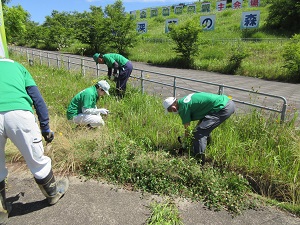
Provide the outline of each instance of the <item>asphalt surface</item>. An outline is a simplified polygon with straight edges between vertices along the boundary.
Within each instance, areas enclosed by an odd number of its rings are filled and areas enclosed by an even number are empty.
[[[8,164],[9,174],[7,184],[7,197],[13,208],[8,221],[7,225],[64,225],[82,225],[141,225],[146,224],[147,219],[151,214],[149,207],[152,202],[159,201],[163,201],[165,197],[138,192],[125,190],[119,187],[102,182],[81,179],[73,176],[69,177],[70,182],[70,186],[68,191],[62,199],[55,205],[49,206],[34,180],[30,172],[26,171],[26,166]],[[300,225],[300,218],[286,212],[281,211],[273,207],[265,207],[255,210],[249,210],[243,211],[242,215],[234,217],[225,211],[214,211],[206,209],[202,203],[198,202],[193,202],[186,199],[176,199],[176,204],[178,207],[181,219],[184,225],[259,225]]]
[[[69,176],[70,184],[70,188],[64,197],[55,205],[49,207],[46,201],[27,168],[25,165],[8,164],[9,173],[7,184],[7,195],[8,201],[12,202],[13,209],[10,215],[8,225],[44,224],[55,225],[59,224],[120,225],[140,225],[145,224],[151,213],[149,207],[151,202],[164,200],[162,196],[151,195],[139,192],[130,191],[103,182],[99,182],[92,180],[87,181],[73,176]],[[186,199],[177,199],[176,201],[183,224],[188,225],[195,225],[199,224],[212,225],[216,225],[220,224],[225,225],[239,225],[243,224],[252,225],[262,224],[267,225],[300,225],[300,218],[279,210],[273,207],[264,207],[258,210],[245,210],[242,215],[232,217],[227,211],[221,211],[217,212],[206,209],[202,203],[198,202],[192,202]],[[289,105],[296,109],[300,108],[300,84],[291,84],[269,81],[264,81],[259,79],[190,70],[165,68],[153,66],[147,64],[134,62],[134,67],[139,69],[148,70],[196,79],[200,79],[209,82],[216,82],[241,88],[259,90],[271,94],[283,96],[287,99]],[[158,94],[164,97],[172,94],[172,91],[166,88],[153,85],[146,90]],[[186,84],[202,92],[206,87],[203,85],[194,84],[191,82]],[[186,93],[180,92],[177,97],[183,96]]]

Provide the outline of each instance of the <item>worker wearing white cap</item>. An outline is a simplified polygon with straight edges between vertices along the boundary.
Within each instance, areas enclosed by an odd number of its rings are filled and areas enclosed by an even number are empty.
[[[190,94],[178,100],[173,97],[169,97],[164,100],[163,103],[166,113],[169,112],[178,113],[181,118],[183,124],[185,128],[185,136],[188,137],[188,127],[190,126],[190,122],[193,121],[199,120],[199,121],[193,133],[194,136],[193,141],[193,146],[194,154],[196,158],[201,157],[202,163],[203,164],[205,159],[204,155],[207,144],[207,141],[210,136],[210,133],[218,126],[233,114],[235,110],[235,104],[228,96],[224,95],[219,95],[210,93],[202,92]]]
[[[105,95],[105,94],[109,95],[110,86],[107,81],[101,80],[94,85],[85,89],[74,96],[69,105],[67,109],[67,119],[79,125],[87,126],[88,127],[93,128],[105,125],[104,121],[101,114],[106,115],[109,113],[109,110],[102,108],[97,109],[96,103],[100,97]]]

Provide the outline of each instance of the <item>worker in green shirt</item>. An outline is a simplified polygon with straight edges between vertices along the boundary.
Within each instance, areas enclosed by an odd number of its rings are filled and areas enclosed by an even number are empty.
[[[85,126],[92,128],[100,127],[106,125],[101,115],[107,115],[109,112],[109,110],[105,108],[97,108],[96,104],[100,97],[105,95],[109,95],[110,86],[107,81],[101,80],[94,85],[93,85],[81,91],[74,96],[71,100],[68,106],[66,115],[68,120],[73,122],[78,125]]]
[[[185,129],[185,137],[189,136],[188,135],[188,130],[191,121],[199,121],[195,128],[193,132],[193,148],[195,157],[201,159],[203,165],[205,161],[205,150],[207,145],[207,141],[212,131],[228,118],[235,112],[235,104],[228,96],[224,95],[219,95],[210,93],[202,92],[190,94],[178,100],[173,97],[168,97],[163,101],[163,105],[167,113],[168,112],[178,113],[181,118],[183,124]]]
[[[97,65],[98,64],[106,64],[108,69],[108,76],[111,80],[112,76],[116,82],[116,87],[117,95],[121,98],[125,97],[126,85],[128,80],[132,72],[133,68],[131,61],[130,61],[125,57],[119,54],[114,53],[110,53],[104,54],[96,53],[92,56]]]
[[[66,177],[57,181],[56,180],[52,170],[51,158],[45,155],[42,139],[42,136],[47,143],[51,143],[54,138],[54,133],[50,129],[48,109],[40,92],[34,80],[29,72],[24,66],[17,62],[9,59],[0,59],[0,112],[0,224],[6,224],[11,207],[6,200],[6,183],[5,179],[8,174],[8,170],[5,164],[5,147],[8,138],[17,147],[24,158],[28,167],[33,175],[36,182],[40,189],[47,199],[50,205],[56,204],[59,200],[66,192],[69,186],[69,181]],[[37,121],[34,113],[34,108],[38,118]]]

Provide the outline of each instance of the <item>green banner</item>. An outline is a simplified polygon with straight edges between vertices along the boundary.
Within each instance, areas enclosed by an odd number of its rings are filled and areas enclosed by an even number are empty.
[[[0,58],[9,58],[7,46],[5,30],[3,14],[2,7],[2,2],[0,5]]]

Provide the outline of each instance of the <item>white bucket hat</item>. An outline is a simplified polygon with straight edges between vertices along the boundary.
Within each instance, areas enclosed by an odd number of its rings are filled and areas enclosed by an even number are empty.
[[[97,83],[99,87],[105,91],[108,96],[109,94],[109,92],[110,86],[107,81],[103,80],[102,80]]]
[[[165,109],[165,113],[168,113],[168,109],[176,100],[176,98],[174,97],[170,97],[166,98],[163,102],[163,105]]]

